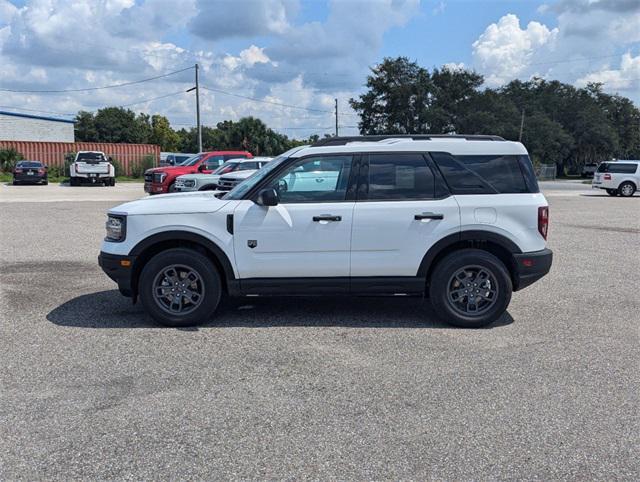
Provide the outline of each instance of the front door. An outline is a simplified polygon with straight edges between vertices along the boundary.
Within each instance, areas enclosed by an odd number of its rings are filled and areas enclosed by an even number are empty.
[[[460,229],[460,209],[455,199],[436,188],[436,177],[424,155],[417,153],[382,153],[369,155],[363,166],[362,182],[358,189],[358,199],[354,212],[351,264],[352,285],[357,288],[357,277],[415,277],[421,262],[428,249],[438,240],[450,234],[458,233]]]
[[[250,200],[240,201],[234,212],[234,248],[238,271],[241,279],[269,278],[345,278],[344,283],[348,283],[351,236],[354,202],[347,193],[354,180],[352,174],[352,155],[318,155],[297,160],[275,177],[265,188],[275,188],[279,195],[279,205],[270,207],[261,206]]]

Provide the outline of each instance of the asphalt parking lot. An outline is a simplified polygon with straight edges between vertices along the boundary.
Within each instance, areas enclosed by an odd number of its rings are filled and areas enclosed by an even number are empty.
[[[0,477],[5,479],[376,479],[640,479],[640,296],[640,198],[612,198],[578,183],[542,183],[551,207],[550,246],[556,254],[551,274],[542,281],[514,295],[507,317],[485,330],[452,329],[434,320],[427,303],[417,299],[259,299],[225,304],[214,322],[196,329],[159,328],[118,292],[96,264],[107,208],[142,195],[142,184],[122,184],[115,187],[0,186]]]

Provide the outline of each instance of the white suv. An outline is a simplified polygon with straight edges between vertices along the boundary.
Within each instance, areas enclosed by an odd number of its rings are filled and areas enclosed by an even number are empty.
[[[640,184],[640,160],[620,160],[622,161],[604,162],[599,165],[594,175],[592,183],[592,188],[604,189],[611,196],[618,196],[629,197],[633,196]]]
[[[506,311],[513,291],[525,288],[549,272],[553,254],[545,247],[549,219],[547,202],[539,190],[525,146],[493,136],[366,136],[350,138],[330,138],[286,152],[219,199],[211,192],[160,195],[132,202],[110,209],[99,264],[125,296],[140,297],[147,312],[159,323],[176,327],[208,322],[213,315],[223,295],[237,296],[326,294],[428,296],[440,320],[462,327],[480,327],[496,320]]]

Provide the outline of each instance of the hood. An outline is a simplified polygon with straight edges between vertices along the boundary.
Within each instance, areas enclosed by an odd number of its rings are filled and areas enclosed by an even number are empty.
[[[201,179],[199,180],[215,178],[216,179],[220,177],[219,175],[215,175],[210,173],[209,174],[197,173],[193,173],[191,174],[187,174],[181,175],[180,174],[179,179],[183,180],[194,179]]]
[[[135,201],[124,203],[109,210],[110,213],[116,214],[139,215],[172,214],[191,213],[209,213],[216,212],[230,201],[222,200],[215,197],[215,191],[201,191],[203,192],[179,193],[149,196]]]
[[[220,176],[221,178],[228,179],[236,180],[239,179],[245,179],[249,177],[256,172],[258,171],[256,170],[244,170],[240,171],[236,171]]]
[[[159,167],[148,169],[145,173],[165,172],[170,173],[176,173],[180,172],[189,173],[197,171],[197,166],[165,166],[163,167]]]

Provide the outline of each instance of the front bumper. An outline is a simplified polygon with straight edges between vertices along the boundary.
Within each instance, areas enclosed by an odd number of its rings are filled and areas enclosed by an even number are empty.
[[[516,266],[514,277],[514,292],[527,287],[545,276],[550,270],[552,264],[553,256],[552,250],[545,249],[544,250],[519,254],[514,254]]]
[[[144,191],[150,194],[167,193],[169,189],[165,186],[161,184],[149,183],[151,182],[145,182],[144,185]]]
[[[133,268],[135,261],[135,256],[116,255],[104,252],[100,252],[98,259],[99,265],[105,273],[110,278],[118,284],[119,291],[125,296],[130,297],[134,297],[133,282]]]

